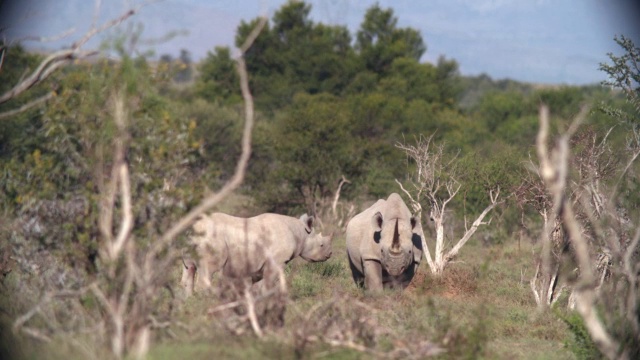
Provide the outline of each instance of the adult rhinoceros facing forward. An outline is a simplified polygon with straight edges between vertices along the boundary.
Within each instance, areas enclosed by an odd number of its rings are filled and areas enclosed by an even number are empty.
[[[197,267],[199,281],[202,287],[209,287],[211,274],[220,271],[226,276],[235,278],[250,277],[256,282],[260,281],[266,274],[274,270],[272,265],[283,266],[294,258],[299,256],[310,262],[325,261],[332,255],[332,236],[324,236],[313,229],[314,218],[305,214],[299,218],[269,213],[249,218],[242,218],[220,213],[203,216],[193,224],[194,234],[191,239],[201,259]],[[185,263],[182,285],[193,288],[193,280],[196,270]],[[193,290],[187,289],[188,294]]]
[[[346,236],[348,257],[354,280],[358,286],[364,286],[369,291],[379,291],[385,288],[404,288],[409,284],[421,259],[422,253],[422,239],[423,233],[419,220],[412,216],[407,206],[398,194],[394,193],[385,200],[379,200],[373,205],[351,219],[347,225]]]

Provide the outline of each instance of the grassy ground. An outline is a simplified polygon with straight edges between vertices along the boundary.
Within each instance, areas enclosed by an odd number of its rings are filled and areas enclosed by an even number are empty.
[[[378,296],[366,296],[353,284],[347,262],[344,235],[334,239],[334,255],[328,262],[311,264],[299,259],[289,264],[286,270],[289,286],[290,302],[287,307],[284,327],[271,332],[261,341],[251,334],[233,335],[216,325],[217,319],[201,315],[213,304],[203,295],[197,295],[186,302],[180,312],[181,320],[190,331],[178,332],[175,338],[161,337],[152,349],[150,359],[188,358],[193,359],[226,358],[231,359],[264,358],[290,359],[299,358],[361,359],[388,355],[399,358],[406,358],[400,349],[412,349],[413,354],[420,345],[428,340],[447,350],[437,358],[538,359],[570,359],[574,357],[563,344],[572,338],[562,320],[552,313],[538,314],[527,281],[533,274],[531,245],[517,243],[502,245],[484,246],[473,240],[463,248],[456,262],[447,267],[442,279],[429,276],[426,264],[422,264],[411,286],[403,292],[387,292]],[[314,342],[300,343],[301,332],[336,331],[330,326],[319,326],[327,319],[324,311],[335,313],[344,321],[341,326],[348,326],[357,343],[367,345],[370,353]],[[359,321],[366,323],[353,325]]]
[[[261,340],[248,329],[241,336],[231,333],[220,316],[206,315],[208,309],[218,304],[210,294],[198,293],[179,305],[169,328],[156,329],[149,359],[317,359],[423,358],[431,348],[441,348],[447,351],[435,357],[445,359],[477,358],[492,359],[573,359],[574,355],[563,344],[572,340],[572,335],[558,315],[560,310],[541,314],[537,312],[528,281],[533,274],[533,248],[527,241],[486,246],[481,243],[479,234],[462,249],[456,262],[450,264],[441,278],[432,277],[424,260],[410,286],[403,291],[389,291],[377,296],[365,295],[352,281],[347,259],[344,234],[338,234],[334,240],[333,257],[326,262],[312,264],[296,258],[285,269],[289,294],[284,327],[268,330]],[[27,358],[60,359],[87,358],[75,349],[45,345],[23,348]],[[236,213],[238,208],[250,208],[247,197],[235,197],[232,204],[218,210]],[[323,336],[343,340],[341,345],[318,341]],[[176,279],[181,270],[176,267]],[[0,342],[0,355],[4,353]]]

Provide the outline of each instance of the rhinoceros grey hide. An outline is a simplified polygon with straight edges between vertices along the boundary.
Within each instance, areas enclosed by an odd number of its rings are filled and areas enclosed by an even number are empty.
[[[332,236],[324,236],[313,229],[314,218],[305,214],[299,218],[276,214],[268,213],[249,218],[242,218],[220,213],[202,216],[193,226],[194,234],[190,241],[195,245],[199,260],[197,268],[199,288],[211,286],[211,274],[221,271],[223,275],[234,278],[249,277],[255,283],[275,271],[274,266],[283,266],[297,256],[311,262],[328,260],[332,253]]]
[[[386,200],[378,200],[375,204],[352,218],[347,225],[346,236],[348,258],[354,281],[359,286],[369,291],[380,291],[384,288],[405,288],[411,281],[420,262],[422,255],[422,237],[424,236],[419,219],[414,217],[400,196],[393,192]]]

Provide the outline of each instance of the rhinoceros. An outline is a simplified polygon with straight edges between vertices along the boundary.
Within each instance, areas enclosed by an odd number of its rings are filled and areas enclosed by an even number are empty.
[[[251,277],[254,283],[260,281],[266,273],[273,271],[273,263],[282,266],[298,256],[310,262],[326,261],[332,254],[332,236],[324,236],[313,229],[314,218],[305,214],[298,218],[278,214],[268,213],[249,218],[236,217],[222,213],[216,213],[203,216],[193,224],[194,234],[191,238],[200,258],[197,271],[199,272],[198,281],[203,287],[209,287],[212,274],[221,270],[224,275],[230,277]],[[186,262],[183,277],[183,285],[189,276],[188,272],[193,270]]]
[[[410,211],[400,196],[393,192],[386,200],[381,199],[367,209],[355,216],[349,221],[346,231],[347,254],[354,281],[359,288],[364,286],[367,291],[380,291],[384,288],[404,288],[409,284],[422,257],[422,241],[423,233],[419,218],[413,217]]]

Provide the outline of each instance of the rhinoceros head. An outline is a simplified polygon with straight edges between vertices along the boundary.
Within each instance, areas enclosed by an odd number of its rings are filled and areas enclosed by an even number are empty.
[[[313,262],[326,261],[331,257],[332,253],[332,244],[333,234],[328,236],[324,236],[320,233],[313,233],[306,239],[304,247],[300,256],[307,261]]]
[[[408,216],[404,217],[389,217],[385,218],[381,212],[377,212],[372,219],[374,231],[374,240],[379,244],[380,250],[380,261],[382,266],[390,275],[395,276],[402,274],[413,261],[413,237],[416,230],[417,221],[415,217]]]

